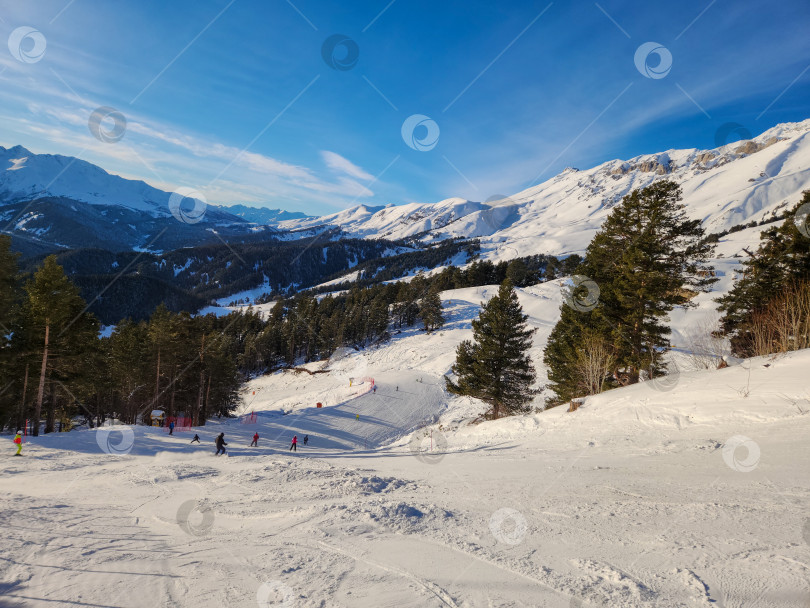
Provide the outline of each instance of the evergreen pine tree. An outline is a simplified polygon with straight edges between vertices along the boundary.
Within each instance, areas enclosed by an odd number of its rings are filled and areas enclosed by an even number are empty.
[[[733,352],[739,356],[753,356],[751,324],[753,316],[757,311],[765,308],[768,302],[794,285],[810,280],[810,190],[806,190],[800,201],[781,225],[766,230],[760,234],[761,242],[756,252],[742,262],[743,269],[729,293],[719,299],[719,309],[724,312],[722,323],[723,329],[730,339]]]
[[[520,259],[514,259],[507,265],[506,276],[516,287],[524,287],[529,284],[530,278],[530,272],[525,262]]]
[[[665,180],[628,194],[613,210],[587,249],[586,256],[576,273],[586,279],[570,289],[561,311],[561,317],[551,334],[544,353],[544,358],[558,403],[580,394],[582,383],[578,368],[589,355],[580,352],[586,340],[610,351],[614,367],[611,375],[618,384],[638,383],[642,369],[653,375],[659,372],[659,360],[669,347],[667,315],[676,306],[691,306],[691,298],[698,292],[707,292],[714,281],[712,268],[706,264],[714,248],[705,240],[700,220],[687,219],[678,184]],[[598,306],[582,300],[582,290],[598,288]],[[605,341],[595,340],[600,335]]]
[[[18,386],[14,381],[18,375],[18,360],[12,347],[11,339],[18,314],[17,306],[20,294],[20,280],[17,264],[17,255],[11,251],[11,237],[7,235],[0,235],[0,415],[5,422],[15,408],[15,401],[22,399],[22,385]]]
[[[14,313],[19,296],[19,273],[17,265],[18,254],[11,251],[11,236],[0,234],[0,349],[6,345],[6,337],[11,333],[14,320]]]
[[[444,324],[445,320],[442,311],[442,302],[438,290],[434,284],[422,300],[420,307],[420,314],[425,330],[429,333],[440,328]]]
[[[536,391],[531,388],[536,376],[528,351],[532,344],[533,331],[526,326],[527,316],[523,312],[511,283],[507,278],[501,285],[497,296],[493,297],[483,308],[478,319],[472,321],[474,340],[462,342],[457,349],[457,357],[452,369],[457,378],[456,382],[446,377],[447,388],[452,393],[471,396],[482,400],[490,406],[489,415],[493,418],[525,412]]]
[[[92,317],[84,312],[85,304],[77,289],[65,275],[55,256],[51,255],[45,259],[42,266],[26,284],[25,289],[27,296],[26,306],[28,317],[32,326],[29,333],[36,336],[41,352],[39,375],[33,419],[34,424],[32,434],[38,435],[50,355],[52,351],[58,361],[80,352],[90,344],[90,336],[94,331],[97,337],[98,325]],[[52,430],[53,416],[49,416],[45,432]],[[51,408],[54,408],[54,390],[51,390]]]

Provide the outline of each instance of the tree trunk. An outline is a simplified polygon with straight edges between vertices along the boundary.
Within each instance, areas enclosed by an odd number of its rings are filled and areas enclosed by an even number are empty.
[[[208,407],[210,395],[211,381],[211,375],[208,379],[208,384],[206,392],[206,396],[204,401],[200,419],[200,426],[204,426],[206,424]]]
[[[204,371],[201,370],[200,375],[200,379],[198,395],[198,401],[196,411],[195,409],[193,424],[195,426],[199,425],[203,406],[204,386],[205,382]]]
[[[169,422],[168,418],[174,418],[175,414],[175,405],[176,383],[176,366],[171,373],[173,378],[172,383],[172,389],[171,393],[170,400],[169,410],[167,418],[167,423]]]
[[[159,387],[160,371],[160,367],[161,353],[159,348],[158,350],[157,365],[156,380],[155,397],[153,405],[153,409],[160,409],[158,404],[159,402]]]
[[[19,413],[15,430],[22,429],[25,420],[26,400],[29,369],[29,365],[27,363],[25,369],[24,382],[22,396]]]
[[[193,423],[195,426],[199,425],[200,416],[202,411],[205,378],[204,367],[205,334],[203,333],[201,340],[200,359],[201,368],[200,375],[200,381],[198,393],[198,401],[196,410],[194,414],[194,418]]]
[[[56,386],[53,382],[51,385],[51,390],[47,410],[46,423],[44,431],[47,434],[55,431],[55,419],[56,397]]]
[[[38,436],[39,432],[39,424],[44,394],[45,379],[46,375],[49,341],[49,333],[50,327],[49,320],[46,318],[44,345],[42,362],[38,388],[37,399],[33,419],[33,423],[32,436]]]

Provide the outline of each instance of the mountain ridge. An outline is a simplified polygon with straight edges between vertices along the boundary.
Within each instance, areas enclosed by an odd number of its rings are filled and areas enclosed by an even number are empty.
[[[755,137],[704,150],[695,148],[642,154],[626,160],[614,159],[585,170],[569,168],[548,180],[510,196],[495,196],[481,203],[455,197],[434,203],[387,206],[373,213],[359,206],[322,217],[280,222],[279,229],[293,229],[320,224],[340,226],[347,235],[363,238],[381,237],[395,239],[418,237],[427,242],[453,237],[482,239],[482,257],[498,259],[543,253],[558,255],[583,252],[611,208],[634,189],[644,187],[660,179],[671,179],[681,184],[688,214],[703,221],[707,232],[719,232],[753,220],[760,221],[776,215],[786,206],[799,200],[802,190],[810,186],[810,124],[810,119],[801,122],[779,124]]]
[[[588,169],[567,168],[554,177],[509,196],[497,195],[480,202],[452,196],[439,202],[377,205],[362,204],[324,216],[311,216],[279,209],[206,205],[204,216],[189,222],[169,208],[171,195],[142,181],[123,178],[81,159],[54,154],[34,154],[21,145],[0,149],[0,223],[6,222],[3,231],[19,237],[37,252],[92,245],[116,251],[131,249],[163,250],[217,241],[276,238],[295,239],[315,228],[338,228],[343,238],[406,239],[428,244],[452,238],[480,239],[482,257],[497,260],[537,254],[566,255],[583,251],[613,206],[633,190],[665,178],[681,184],[689,216],[702,221],[707,232],[722,232],[741,224],[775,217],[810,185],[810,119],[799,122],[779,124],[750,139],[725,144],[712,149],[674,149],[622,159],[612,159]]]

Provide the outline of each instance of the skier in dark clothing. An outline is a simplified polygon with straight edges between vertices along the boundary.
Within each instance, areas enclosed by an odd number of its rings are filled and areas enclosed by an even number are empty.
[[[199,435],[197,434],[195,434],[193,439],[192,439],[190,443],[195,443],[193,442],[201,443],[200,440]]]
[[[217,437],[215,441],[217,449],[216,454],[217,455],[226,453],[225,446],[228,444],[224,440],[224,433],[220,433]]]
[[[253,437],[253,440],[251,444],[250,443],[250,447],[254,447],[252,446],[258,447],[258,442],[259,436],[258,432],[256,432]]]
[[[308,435],[305,435],[303,439],[303,444],[306,446],[308,443],[308,439],[309,441]]]
[[[173,421],[169,423],[169,435],[173,435],[173,432],[175,425]]]
[[[296,451],[297,453],[297,435],[293,437],[290,449],[287,451]]]

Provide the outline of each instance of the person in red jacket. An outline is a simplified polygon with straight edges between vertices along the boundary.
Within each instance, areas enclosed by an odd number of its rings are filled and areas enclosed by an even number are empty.
[[[259,436],[258,432],[256,432],[253,437],[253,440],[251,444],[250,443],[250,447],[254,447],[252,446],[258,447],[258,442]]]
[[[21,456],[22,444],[22,440],[21,431],[17,431],[17,432],[13,441],[17,446],[17,451],[15,455],[16,456]]]
[[[289,451],[296,451],[297,453],[297,435],[293,437],[290,449]]]

